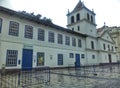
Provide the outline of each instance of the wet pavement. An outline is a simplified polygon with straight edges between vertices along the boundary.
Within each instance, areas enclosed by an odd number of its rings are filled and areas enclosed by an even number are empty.
[[[102,67],[94,67],[96,68],[91,67],[87,68],[69,69],[52,70],[51,71],[51,75],[50,79],[51,79],[50,83],[42,85],[31,87],[29,88],[120,88],[120,74],[119,74],[120,72],[119,67],[115,66],[111,68],[111,67],[107,66],[109,67],[100,68]]]
[[[110,65],[106,66],[95,66],[87,67],[73,68],[59,69],[51,70],[50,73],[50,82],[48,82],[46,81],[46,77],[45,73],[42,72],[42,73],[38,71],[36,75],[36,72],[33,73],[28,75],[28,73],[26,74],[27,73],[22,74],[22,77],[23,81],[21,81],[27,84],[28,82],[29,84],[35,82],[33,83],[37,83],[33,85],[32,84],[27,86],[21,87],[19,87],[17,86],[18,82],[17,81],[19,77],[16,74],[16,78],[13,74],[13,76],[10,76],[9,79],[5,79],[2,81],[7,80],[11,79],[10,78],[11,77],[12,77],[12,79],[16,81],[16,85],[17,87],[12,87],[14,86],[8,87],[1,87],[4,88],[120,88],[120,67],[119,67],[120,65]],[[43,82],[45,83],[40,83],[40,81],[45,81]],[[3,84],[5,83],[4,81]],[[42,76],[42,80],[41,79]],[[11,81],[12,83],[12,80]],[[39,82],[38,81],[39,79]]]

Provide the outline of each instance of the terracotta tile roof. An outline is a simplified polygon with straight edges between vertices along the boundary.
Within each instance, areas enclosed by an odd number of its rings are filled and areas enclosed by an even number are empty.
[[[106,26],[105,25],[103,26],[102,27],[97,29],[97,32],[102,32],[103,30]]]

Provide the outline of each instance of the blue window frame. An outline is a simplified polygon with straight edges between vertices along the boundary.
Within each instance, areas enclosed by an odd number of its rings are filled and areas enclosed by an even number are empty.
[[[90,20],[89,15],[89,13],[87,13],[87,20]]]
[[[91,16],[91,21],[93,24],[93,16]]]
[[[110,45],[108,45],[108,51],[110,51]]]
[[[76,38],[73,37],[72,40],[72,46],[76,46]]]
[[[84,59],[85,58],[85,54],[81,54],[81,58]]]
[[[25,25],[25,38],[27,38],[32,39],[33,37],[33,27],[29,25]]]
[[[103,49],[106,50],[106,46],[107,45],[103,44]]]
[[[65,43],[66,45],[70,45],[70,38],[71,37],[67,36],[65,38]]]
[[[54,32],[50,31],[48,33],[48,40],[50,43],[54,43]]]
[[[63,38],[62,34],[58,34],[58,44],[63,44]]]
[[[44,41],[45,33],[45,31],[44,30],[39,28],[38,31],[38,40],[43,41]]]
[[[58,54],[58,65],[63,65],[63,54]]]
[[[76,21],[79,21],[80,20],[80,16],[79,12],[76,16]]]
[[[80,31],[80,26],[77,26],[78,31]]]
[[[0,17],[0,32],[1,34],[2,26],[2,19]]]
[[[81,39],[78,39],[78,47],[80,47],[81,49],[82,45]]]
[[[114,47],[112,45],[111,48],[112,46],[112,51],[114,51]]]
[[[71,19],[71,23],[74,23],[74,16],[72,16]]]
[[[69,53],[69,56],[70,58],[74,58],[74,54],[73,53]]]
[[[92,59],[95,59],[95,55],[92,55]]]
[[[7,50],[6,61],[6,66],[17,66],[17,62],[18,52],[17,50]]]
[[[94,42],[92,40],[91,42],[91,49],[95,49],[94,46]]]
[[[19,23],[12,21],[10,21],[9,28],[9,35],[16,36],[20,35],[19,34]]]

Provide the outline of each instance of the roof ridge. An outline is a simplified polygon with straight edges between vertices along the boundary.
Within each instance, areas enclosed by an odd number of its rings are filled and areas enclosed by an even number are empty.
[[[82,2],[80,1],[82,0],[79,0],[79,1],[75,7],[72,12],[75,12],[82,8],[84,6]]]

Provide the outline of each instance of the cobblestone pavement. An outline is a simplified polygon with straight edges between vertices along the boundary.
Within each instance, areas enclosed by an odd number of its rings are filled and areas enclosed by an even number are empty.
[[[23,87],[26,88],[120,88],[120,71],[119,67],[115,66],[109,67],[111,66],[108,66],[103,68],[101,67],[96,67],[80,68],[75,69],[73,68],[65,69],[61,69],[51,70],[50,73],[50,82],[49,82],[42,84],[36,84],[31,86]],[[24,88],[22,87],[6,87],[9,88]],[[35,75],[36,73],[32,74],[34,75],[30,75],[28,76],[32,76],[31,77]],[[16,85],[17,83],[17,79],[15,79],[16,81]],[[41,76],[40,74],[39,76]]]
[[[45,85],[46,84],[42,85],[44,84],[37,86],[39,87],[30,87],[33,88],[120,88],[120,76],[119,72],[120,73],[118,68],[117,67],[111,68],[113,69],[109,68],[106,68],[103,70],[99,68],[99,71],[98,69],[94,71],[93,67],[92,69],[90,68],[84,71],[82,68],[82,70],[80,69],[74,70],[76,69],[69,69],[55,70],[51,70],[51,79],[50,83]]]

